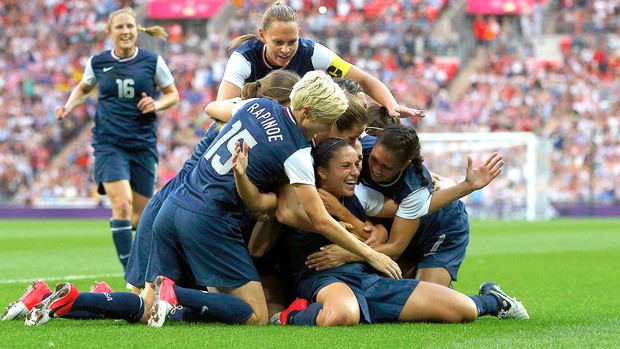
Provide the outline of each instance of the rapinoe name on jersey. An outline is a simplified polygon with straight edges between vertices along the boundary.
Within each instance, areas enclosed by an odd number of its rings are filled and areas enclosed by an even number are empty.
[[[258,109],[261,105],[258,103],[254,103],[248,107],[246,111],[253,115],[254,115],[264,129],[268,136],[268,141],[270,142],[278,140],[283,140],[283,135],[282,137],[281,130],[277,122],[274,118],[268,110],[267,112],[265,107]]]

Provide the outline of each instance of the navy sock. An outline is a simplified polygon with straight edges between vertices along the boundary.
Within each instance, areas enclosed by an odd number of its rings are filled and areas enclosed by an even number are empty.
[[[129,258],[132,245],[132,228],[130,220],[120,220],[110,219],[110,226],[112,233],[113,240],[116,248],[118,257],[125,270]]]
[[[184,322],[215,322],[214,318],[208,314],[201,315],[199,311],[192,308],[182,306],[178,306],[172,310],[168,316],[168,318],[175,321]]]
[[[490,295],[474,295],[476,296],[469,295],[469,297],[475,302],[478,313],[478,316],[491,315],[497,315],[499,311],[499,305],[498,301],[494,296]]]
[[[81,292],[67,315],[71,315],[75,312],[80,312],[87,311],[95,314],[99,314],[111,319],[122,319],[131,322],[139,322],[144,313],[144,304],[141,296],[126,292],[98,293],[93,293]]]
[[[105,317],[103,314],[99,314],[87,311],[77,310],[71,310],[70,312],[62,316],[62,318],[73,319],[105,319]]]
[[[316,325],[316,319],[319,313],[322,308],[322,303],[315,303],[310,303],[306,309],[301,310],[297,310],[291,311],[288,315],[287,320],[287,324],[294,325]]]
[[[198,312],[202,319],[216,321],[225,323],[238,324],[244,323],[253,313],[252,308],[246,303],[240,299],[231,295],[223,293],[211,293],[194,289],[184,288],[175,284],[174,289],[179,304]]]

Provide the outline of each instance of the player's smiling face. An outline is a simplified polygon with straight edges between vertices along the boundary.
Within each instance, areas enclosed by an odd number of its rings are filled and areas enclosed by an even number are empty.
[[[266,50],[265,54],[268,62],[271,66],[283,67],[288,65],[296,52],[298,47],[299,31],[299,25],[295,22],[285,22],[275,21],[266,29],[260,28],[259,31],[260,40],[265,44]]]
[[[329,161],[327,170],[321,167],[317,168],[317,172],[322,181],[321,188],[327,191],[337,197],[349,197],[353,195],[356,183],[360,173],[357,166],[360,161],[355,150],[351,147],[347,146],[334,153],[333,158]]]
[[[400,173],[410,165],[411,161],[403,162],[399,160],[397,156],[380,144],[376,144],[373,149],[369,157],[368,161],[370,173],[372,180],[378,183],[389,183],[395,180]]]
[[[134,17],[125,13],[120,13],[113,18],[111,22],[109,36],[113,40],[116,54],[121,57],[126,57],[133,54],[137,39],[138,30],[136,22]]]

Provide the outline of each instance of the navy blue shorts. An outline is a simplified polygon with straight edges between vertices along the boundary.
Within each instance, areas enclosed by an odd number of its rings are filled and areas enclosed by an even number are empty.
[[[163,203],[160,195],[155,194],[148,202],[144,209],[139,221],[125,273],[125,280],[130,284],[137,287],[144,287],[153,234],[152,228],[155,218]]]
[[[238,227],[217,217],[198,214],[185,209],[166,199],[153,223],[153,240],[146,281],[152,282],[158,275],[164,275],[175,281],[185,284],[195,283],[202,286],[237,288],[251,281],[261,281]]]
[[[94,168],[94,179],[99,187],[98,192],[104,196],[105,192],[102,183],[111,182],[121,180],[129,180],[132,190],[139,194],[149,198],[153,195],[157,173],[158,161],[157,152],[155,148],[140,149],[129,149],[107,144],[99,144],[94,147],[94,155],[95,159]]]
[[[432,215],[422,218],[420,226],[412,241],[400,257],[400,260],[406,259],[408,262],[412,262],[418,269],[429,268],[445,268],[450,274],[453,281],[457,281],[457,273],[466,254],[466,249],[469,242],[469,221],[465,206],[459,199],[439,211],[437,215]]]
[[[324,287],[338,282],[347,284],[354,293],[360,307],[361,316],[360,323],[397,322],[404,306],[412,293],[419,283],[419,280],[411,279],[405,279],[395,280],[376,274],[373,268],[367,265],[359,263],[349,263],[333,269],[305,274],[297,284],[297,292],[300,297],[315,302],[318,292]]]

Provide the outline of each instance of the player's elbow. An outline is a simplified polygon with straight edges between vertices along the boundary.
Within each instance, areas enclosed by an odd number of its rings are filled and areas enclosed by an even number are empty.
[[[295,222],[294,215],[291,210],[285,207],[282,207],[282,205],[278,205],[277,210],[276,208],[275,216],[278,222],[285,225],[292,226],[293,226]]]

